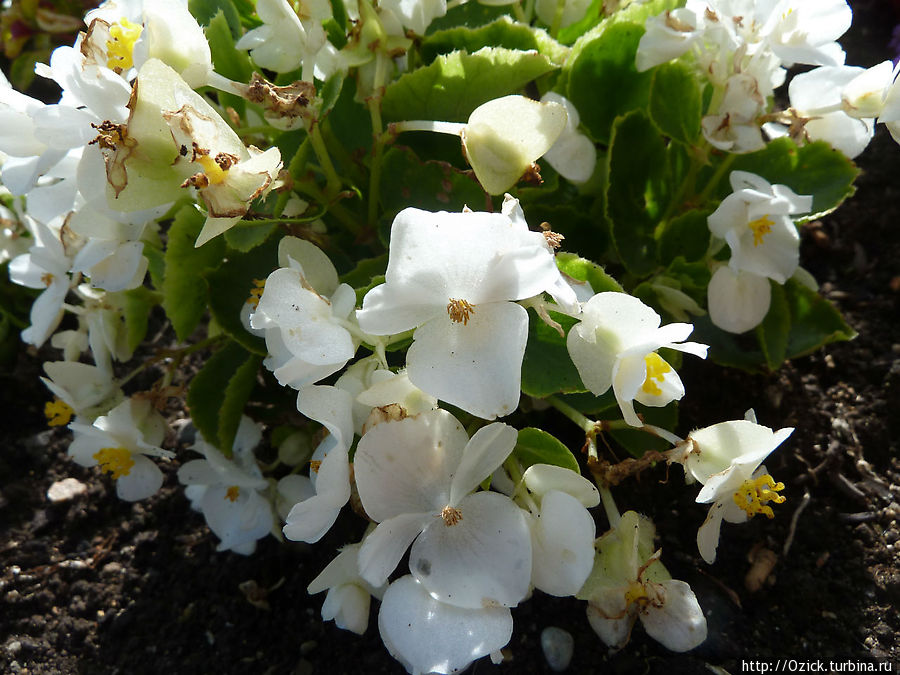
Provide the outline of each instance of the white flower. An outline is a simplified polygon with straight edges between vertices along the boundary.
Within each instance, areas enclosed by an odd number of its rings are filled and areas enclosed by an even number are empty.
[[[746,271],[770,278],[782,284],[794,273],[799,263],[799,235],[790,215],[810,212],[813,196],[798,195],[785,185],[772,185],[760,176],[745,171],[733,171],[729,177],[734,192],[726,197],[719,206],[707,219],[711,232],[728,243],[732,254],[729,264],[735,271]]]
[[[429,593],[425,586],[413,577],[408,575],[392,583],[385,592],[378,618],[380,635],[388,651],[413,675],[429,673],[449,674],[463,672],[474,660],[490,654],[496,664],[502,659],[498,651],[509,642],[512,635],[513,623],[509,608],[493,606],[472,608],[464,608],[442,602]]]
[[[265,363],[281,384],[298,389],[318,381],[340,370],[354,355],[359,342],[347,329],[348,319],[356,303],[356,294],[350,286],[339,283],[336,270],[325,254],[313,244],[293,237],[284,237],[279,245],[279,268],[269,275],[256,308],[250,318],[250,326],[256,330],[264,330],[269,355]]]
[[[745,332],[757,326],[762,322],[769,310],[771,302],[771,286],[768,278],[749,272],[741,270],[736,271],[729,266],[723,265],[715,271],[708,286],[708,309],[710,318],[714,325],[728,332],[737,334]]]
[[[852,21],[852,11],[846,0],[781,0],[771,11],[769,20],[763,31],[768,46],[786,67],[795,63],[836,66],[844,63],[845,53],[836,40],[846,32]],[[765,3],[758,3],[764,8]]]
[[[591,0],[565,0],[561,3],[557,0],[537,0],[535,11],[542,22],[551,27],[556,26],[564,28],[583,18],[591,5]]]
[[[685,442],[685,455],[683,462],[686,471],[703,486],[695,501],[712,504],[707,517],[697,534],[698,548],[704,560],[710,564],[715,561],[722,519],[735,523],[745,522],[755,514],[762,513],[771,519],[775,516],[768,502],[781,503],[786,499],[776,493],[784,488],[783,483],[776,483],[760,463],[793,432],[793,428],[782,428],[778,432],[749,420],[736,420],[721,423],[691,432]]]
[[[471,114],[461,133],[464,152],[484,190],[493,195],[501,194],[515,185],[534,161],[543,155],[551,148],[566,126],[566,108],[555,102],[539,102],[517,95],[510,95],[489,101],[477,107]]]
[[[841,102],[842,110],[852,117],[861,118],[880,118],[885,117],[885,121],[896,121],[899,94],[897,83],[898,68],[890,61],[885,61],[870,68],[862,70],[841,88]]]
[[[329,433],[319,445],[313,455],[311,479],[315,494],[295,504],[288,513],[283,531],[288,539],[313,543],[322,538],[334,523],[340,511],[351,497],[349,451],[354,436],[353,399],[349,392],[337,387],[313,385],[303,388],[298,395],[298,410],[307,417],[324,425]]]
[[[529,518],[534,553],[532,575],[532,582],[535,587],[548,594],[562,597],[576,594],[590,574],[594,558],[595,523],[587,509],[600,503],[599,491],[592,483],[575,472],[561,467],[536,463],[526,470],[522,479],[529,490],[540,502],[540,509]]]
[[[260,428],[248,417],[242,416],[234,441],[231,460],[198,434],[198,441],[191,449],[204,455],[205,459],[192,460],[181,466],[178,472],[179,481],[186,486],[185,492],[194,509],[202,512],[209,527],[220,540],[217,551],[229,550],[244,555],[252,554],[256,548],[256,542],[271,532],[273,524],[272,506],[260,492],[268,488],[268,481],[263,477],[252,451],[262,438]]]
[[[705,139],[716,148],[736,153],[747,153],[761,149],[765,146],[758,117],[764,112],[765,100],[760,88],[759,79],[747,73],[739,73],[728,78],[725,87],[725,94],[716,114],[705,116],[701,121],[701,126]]]
[[[439,409],[404,419],[378,424],[361,438],[354,459],[354,472],[361,502],[367,514],[379,525],[364,539],[359,555],[360,575],[373,585],[380,585],[391,574],[411,542],[410,567],[413,574],[435,599],[461,607],[515,606],[528,592],[532,567],[531,539],[524,514],[507,496],[492,492],[473,492],[507,457],[516,443],[517,431],[502,423],[489,424],[468,439],[464,429],[450,413]]]
[[[555,289],[561,278],[549,246],[542,234],[529,231],[523,219],[515,217],[514,203],[503,213],[432,213],[409,207],[399,213],[392,224],[386,283],[367,292],[357,316],[361,329],[373,335],[389,335],[415,329],[414,342],[407,355],[409,381],[429,394],[488,420],[511,413],[518,404],[522,361],[527,338],[528,316],[526,310],[513,302]]]
[[[188,3],[184,0],[109,0],[85,15],[85,22],[89,28],[82,51],[92,55],[93,62],[127,76],[133,67],[139,69],[150,58],[159,59],[175,70],[194,88],[207,84],[212,68],[210,49],[203,30],[188,10]]]
[[[98,417],[91,425],[75,422],[68,425],[75,435],[67,453],[79,464],[86,467],[99,466],[103,472],[109,472],[116,481],[117,494],[122,500],[135,501],[147,498],[158,491],[163,481],[162,471],[148,457],[172,458],[174,453],[159,448],[167,431],[165,421],[146,399],[126,399],[104,416]]]
[[[681,56],[702,39],[704,26],[703,14],[688,8],[678,8],[647,19],[644,33],[640,39],[636,56],[636,67],[639,72],[643,72],[651,68]]]
[[[639,617],[647,633],[668,649],[678,652],[688,651],[702,643],[708,634],[706,620],[694,594],[687,583],[673,579],[659,560],[660,551],[653,553],[654,526],[649,519],[631,510],[622,515],[618,524],[597,542],[598,552],[592,573],[578,597],[589,601],[587,614],[591,627],[609,647],[620,648],[628,642],[634,621]]]
[[[390,10],[398,16],[403,26],[418,35],[424,35],[431,22],[436,18],[444,16],[447,10],[446,0],[382,0],[378,6],[383,10]]]
[[[31,307],[30,314],[31,325],[21,333],[22,341],[39,347],[46,341],[62,319],[64,302],[71,285],[70,271],[71,262],[65,251],[57,230],[26,216],[26,224],[34,236],[35,242],[28,253],[17,256],[9,264],[10,279],[13,283],[42,291]]]
[[[235,49],[250,50],[250,55],[259,66],[278,72],[290,72],[302,66],[302,80],[312,83],[314,74],[324,80],[328,67],[321,69],[331,58],[332,47],[328,42],[321,22],[330,18],[332,14],[330,4],[327,0],[302,0],[299,4],[299,15],[287,0],[259,0],[256,5],[257,14],[264,24],[249,31],[235,44]]]
[[[59,426],[70,423],[72,416],[92,418],[98,414],[98,409],[108,410],[111,402],[122,396],[122,392],[112,378],[110,373],[95,366],[74,361],[44,362],[43,368],[49,377],[41,377],[42,381],[55,396],[54,401],[46,403],[45,412],[50,426]]]
[[[684,396],[684,387],[677,373],[656,351],[664,347],[693,354],[705,359],[707,346],[691,342],[682,342],[692,333],[693,325],[685,323],[675,323],[660,327],[661,317],[652,309],[633,296],[622,293],[605,292],[596,295],[583,305],[582,321],[571,329],[567,338],[568,351],[586,387],[596,395],[603,395],[611,386],[626,422],[633,426],[641,426],[642,422],[634,411],[634,401],[653,407],[663,406]]]
[[[359,576],[358,561],[359,544],[352,544],[345,547],[307,587],[307,593],[314,594],[327,590],[327,594],[321,610],[322,619],[326,621],[333,620],[338,627],[362,635],[368,627],[371,596],[381,599],[387,587],[386,583],[378,588],[373,587]]]
[[[542,97],[540,101],[552,101],[564,106],[567,113],[567,120],[565,128],[549,150],[544,153],[543,157],[561,176],[577,184],[586,182],[592,176],[596,163],[597,154],[595,144],[584,134],[577,131],[580,119],[577,109],[568,99],[554,92],[549,92]]]
[[[846,66],[823,66],[793,77],[788,87],[791,109],[795,118],[800,124],[787,128],[770,123],[763,126],[769,136],[789,134],[795,139],[824,140],[850,158],[854,158],[864,150],[874,135],[874,119],[850,116],[841,109],[841,93],[843,88],[862,72],[863,68]]]

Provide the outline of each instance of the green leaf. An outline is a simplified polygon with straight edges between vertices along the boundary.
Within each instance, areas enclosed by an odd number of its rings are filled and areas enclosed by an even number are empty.
[[[833,305],[816,292],[793,279],[789,279],[784,286],[785,296],[790,310],[791,320],[791,331],[788,339],[787,358],[794,358],[808,354],[827,344],[838,341],[846,341],[855,338],[857,334],[845,321]]]
[[[165,253],[162,249],[145,243],[143,251],[144,256],[148,259],[148,268],[151,282],[154,288],[161,290],[164,282],[165,274]]]
[[[652,72],[639,73],[635,66],[635,57],[639,40],[644,32],[643,25],[629,23],[615,23],[586,43],[566,66],[568,73],[566,96],[579,111],[582,126],[596,142],[610,143],[613,122],[619,116],[635,109],[645,107],[649,99]]]
[[[622,287],[598,264],[572,253],[562,252],[556,255],[557,267],[566,275],[580,281],[585,281],[589,283],[595,294],[607,291],[623,291]]]
[[[248,82],[253,72],[253,68],[249,57],[246,51],[239,51],[234,48],[235,38],[230,23],[221,9],[220,9],[205,28],[205,33],[210,46],[211,55],[216,72],[230,79],[240,82]]]
[[[318,114],[320,119],[325,118],[338,102],[343,86],[344,80],[344,72],[339,70],[326,79],[319,92],[322,102]]]
[[[266,279],[272,271],[277,268],[277,255],[278,237],[272,237],[263,244],[245,253],[236,253],[217,269],[206,276],[210,286],[209,301],[210,312],[225,333],[247,350],[255,354],[266,355],[267,349],[262,339],[247,332],[241,321],[241,313],[245,304],[251,296],[251,290],[257,287],[256,281]]]
[[[691,262],[703,260],[709,247],[710,239],[710,233],[707,221],[710,210],[693,209],[674,218],[666,224],[659,236],[659,255],[662,263],[667,265],[679,257]]]
[[[752,372],[758,372],[765,359],[753,334],[736,335],[723,331],[714,325],[708,315],[694,317],[693,323],[694,329],[689,339],[709,346],[708,358],[721,365],[738,368]]]
[[[423,62],[430,63],[439,55],[461,50],[472,53],[484,47],[500,47],[513,50],[536,51],[545,55],[557,64],[563,63],[568,51],[548,35],[545,31],[520,23],[512,21],[508,16],[502,16],[492,22],[479,28],[457,27],[431,33],[423,42],[421,47]]]
[[[382,104],[383,115],[387,121],[412,120],[435,120],[465,122],[474,109],[487,101],[517,92],[534,79],[556,69],[547,57],[541,54],[489,46],[472,54],[460,51],[438,57],[428,66],[406,73],[386,88]]]
[[[608,18],[604,18],[603,8],[604,0],[593,0],[583,19],[560,30],[557,39],[564,44],[571,44],[590,30],[602,22],[601,29],[618,22],[629,22],[643,25],[648,17],[658,15],[665,11],[673,9],[683,4],[685,0],[650,0],[643,2],[633,2],[624,8],[617,11]]]
[[[606,0],[592,0],[589,6],[581,19],[563,28],[558,31],[557,39],[563,44],[571,44],[588,31],[603,21],[605,17],[603,7]]]
[[[222,238],[216,238],[199,248],[195,248],[194,244],[205,222],[205,216],[194,206],[186,206],[178,211],[168,231],[168,244],[165,255],[165,277],[162,285],[163,305],[179,340],[185,340],[197,326],[207,306],[207,283],[203,276],[205,272],[218,266],[223,258],[225,246]]]
[[[665,143],[643,111],[636,110],[615,120],[612,131],[608,161],[607,213],[615,246],[623,262],[630,272],[638,276],[649,274],[656,268],[657,244],[654,231],[663,206],[658,201],[662,186],[666,156]]]
[[[535,464],[549,464],[569,469],[580,474],[580,469],[577,459],[569,449],[560,441],[550,434],[538,428],[529,427],[519,430],[516,446],[512,452],[524,470]]]
[[[341,283],[345,283],[355,288],[359,288],[367,286],[376,278],[380,278],[383,282],[388,260],[388,254],[385,253],[379,256],[360,260],[354,268],[340,277]]]
[[[412,204],[419,208],[432,211],[443,211],[459,212],[466,206],[478,210],[485,208],[489,203],[483,189],[470,173],[461,171],[444,162],[432,160],[422,161],[410,148],[399,146],[390,149],[383,157],[382,174],[392,177],[390,181],[381,181],[381,203],[385,213],[391,216]]]
[[[439,31],[457,27],[464,27],[475,28],[489,23],[508,13],[508,8],[504,6],[493,6],[485,5],[475,2],[468,2],[449,9],[444,16],[436,18],[430,25],[426,31],[429,35]]]
[[[50,49],[41,49],[22,52],[12,62],[9,67],[9,81],[17,91],[26,91],[34,81],[36,76],[35,69],[35,64],[40,62],[49,63]]]
[[[548,325],[531,310],[529,314],[529,334],[522,366],[521,390],[526,394],[538,398],[560,393],[584,392],[586,389],[569,355],[565,337],[560,335],[554,328]],[[566,334],[578,320],[568,316],[550,311],[551,318],[560,323]]]
[[[123,311],[126,335],[125,340],[128,352],[132,354],[144,339],[147,333],[149,316],[153,307],[160,303],[160,295],[145,287],[142,286],[120,294],[123,300]]]
[[[277,226],[275,223],[271,223],[258,225],[253,225],[251,221],[242,221],[234,227],[228,230],[224,234],[225,240],[228,246],[233,249],[242,252],[246,252],[264,243],[275,230]]]
[[[820,218],[833,210],[856,190],[852,185],[860,172],[852,161],[823,141],[814,142],[799,148],[787,137],[771,141],[764,149],[757,152],[738,156],[731,169],[747,171],[763,177],[772,184],[784,184],[800,195],[813,195],[812,214],[800,219],[804,222]],[[726,174],[719,185],[719,195],[722,199],[733,191]]]
[[[187,402],[193,422],[204,438],[215,445],[227,456],[231,456],[233,442],[243,409],[253,388],[257,371],[261,362],[260,356],[250,354],[235,342],[230,342],[224,347],[211,355],[203,367],[191,381],[187,395]]]
[[[777,370],[785,360],[791,328],[791,317],[790,310],[784,289],[780,284],[770,281],[771,293],[771,303],[770,308],[763,321],[756,329],[756,335],[767,365],[770,370]]]
[[[562,400],[586,416],[595,416],[612,408],[617,408],[618,404],[615,398],[616,397],[611,387],[604,394],[597,396],[589,392],[566,394],[559,396]]]
[[[228,28],[235,40],[239,38],[242,32],[241,17],[234,3],[230,0],[188,0],[188,7],[190,12],[201,26],[206,26],[210,24],[215,16],[221,12],[226,20]]]
[[[677,61],[660,65],[652,70],[649,105],[649,112],[652,120],[666,136],[690,145],[695,142],[701,131],[700,125],[702,114],[702,96],[700,87],[693,69]]]

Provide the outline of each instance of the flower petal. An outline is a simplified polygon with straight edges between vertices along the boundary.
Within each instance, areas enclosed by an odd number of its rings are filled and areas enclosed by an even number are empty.
[[[528,315],[524,308],[513,303],[504,302],[476,306],[466,323],[453,321],[447,314],[430,321],[416,331],[413,344],[407,354],[408,374],[411,382],[427,393],[485,419],[508,415],[517,408],[520,394],[521,368],[527,339]]]
[[[676,652],[684,652],[696,647],[707,638],[707,624],[706,619],[694,593],[686,582],[671,579],[661,583],[664,593],[664,600],[661,607],[651,603],[641,612],[640,617],[645,629],[648,634],[667,648]]]
[[[514,606],[526,596],[530,585],[532,568],[532,549],[529,529],[523,511],[508,498],[495,492],[478,492],[463,499],[457,507],[459,518],[451,523],[435,518],[413,544],[410,556],[410,570],[436,599],[462,607]]]
[[[412,673],[454,673],[462,671],[474,660],[498,650],[507,644],[512,635],[513,622],[509,610],[501,607],[466,609],[443,603],[431,597],[425,588],[411,576],[405,576],[391,585],[386,592],[380,609],[378,622],[380,634],[388,651]]]

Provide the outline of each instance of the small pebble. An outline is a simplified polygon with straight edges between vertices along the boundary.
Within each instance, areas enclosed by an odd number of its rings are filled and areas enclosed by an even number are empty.
[[[70,500],[87,492],[87,486],[78,480],[70,477],[53,483],[47,491],[47,497],[51,503],[57,503]]]
[[[542,650],[546,661],[554,672],[561,672],[567,669],[572,659],[574,650],[574,638],[569,632],[557,627],[547,627],[542,632],[540,637]]]

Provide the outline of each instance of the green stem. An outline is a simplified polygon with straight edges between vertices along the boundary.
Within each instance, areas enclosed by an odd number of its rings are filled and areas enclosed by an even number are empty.
[[[373,148],[373,155],[370,174],[367,217],[367,221],[370,227],[375,227],[378,213],[382,159],[385,142],[383,124],[381,113],[381,102],[385,77],[386,56],[380,50],[376,55],[376,67],[373,85],[373,94],[367,101],[367,105],[371,119],[372,131],[374,139]]]
[[[325,194],[327,198],[327,202],[331,202],[340,192],[342,182],[336,171],[332,162],[326,146],[322,138],[318,123],[311,126],[308,136],[326,179]]]
[[[729,153],[716,170],[704,189],[698,196],[698,202],[701,204],[707,200],[718,185],[722,178],[737,158],[737,154],[733,153]]]
[[[598,484],[598,490],[599,490],[603,506],[611,528],[617,527],[621,519],[621,515],[620,514],[609,487],[605,485]]]
[[[555,396],[548,396],[543,399],[552,406],[562,413],[577,425],[588,435],[592,435],[596,433],[598,426],[596,422],[591,420],[577,410],[572,406]]]
[[[311,145],[308,134],[296,151],[287,168],[289,174],[295,181],[299,179],[306,166]],[[275,217],[280,216],[292,194],[292,190],[286,190],[278,194],[273,213]]]

